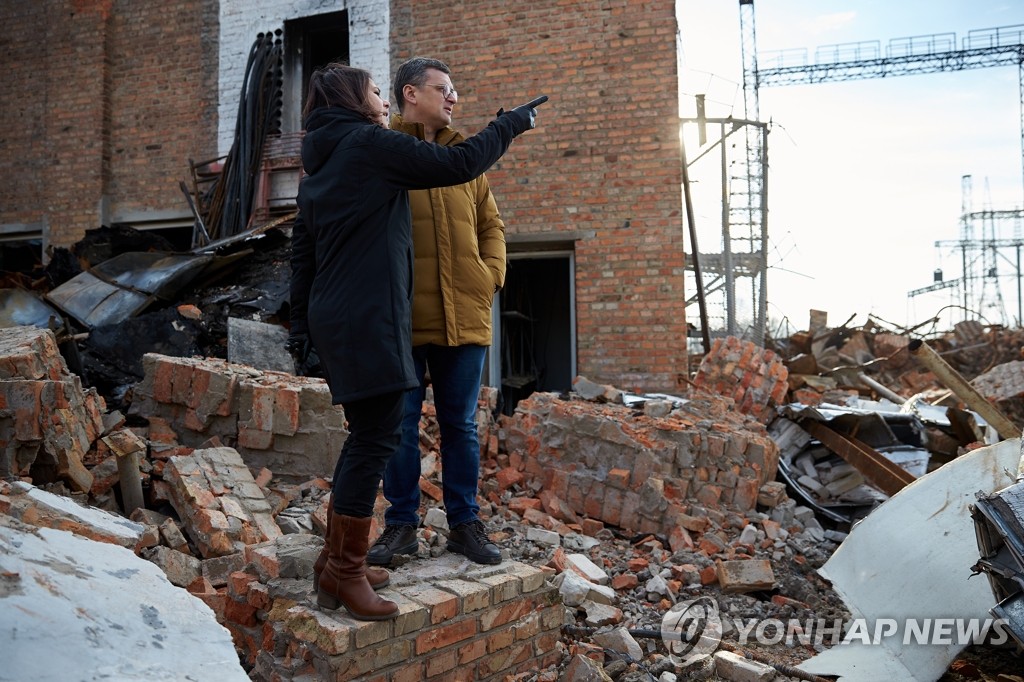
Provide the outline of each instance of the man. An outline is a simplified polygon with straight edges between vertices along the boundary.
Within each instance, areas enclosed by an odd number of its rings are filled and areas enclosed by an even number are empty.
[[[475,418],[484,362],[491,339],[491,306],[494,295],[504,282],[506,264],[504,228],[485,175],[470,182],[454,186],[409,192],[414,240],[413,357],[420,385],[406,394],[401,446],[389,462],[383,478],[384,493],[391,505],[385,514],[385,529],[368,554],[368,564],[389,565],[394,555],[415,553],[418,547],[420,458],[419,427],[428,371],[440,430],[443,499],[450,531],[447,548],[483,565],[501,563],[500,550],[488,537],[479,516],[477,499],[480,455]],[[400,113],[392,116],[391,127],[439,145],[456,145],[465,138],[449,126],[458,95],[451,83],[449,67],[440,60],[416,57],[402,64],[395,75],[394,94]]]

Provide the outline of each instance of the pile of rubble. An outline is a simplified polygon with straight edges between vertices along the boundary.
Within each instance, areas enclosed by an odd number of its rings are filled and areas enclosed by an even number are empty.
[[[762,424],[731,409],[731,401],[712,393],[697,393],[692,400],[653,399],[629,405],[623,393],[579,379],[578,390],[592,399],[536,394],[512,416],[495,421],[497,395],[484,389],[478,414],[485,462],[482,496],[484,517],[509,558],[497,568],[470,566],[443,551],[447,529],[439,504],[437,428],[428,402],[423,419],[425,521],[419,557],[396,569],[393,582],[404,612],[391,630],[312,609],[309,592],[312,564],[321,545],[328,483],[318,476],[329,464],[307,455],[336,450],[332,429],[344,437],[341,408],[331,407],[322,382],[208,359],[146,355],[146,378],[135,387],[129,416],[106,411],[103,400],[69,373],[51,332],[32,327],[0,329],[8,423],[3,475],[4,542],[14,555],[28,526],[65,530],[125,549],[161,568],[168,581],[201,599],[229,632],[243,669],[257,679],[298,679],[310,673],[350,680],[383,669],[391,679],[428,679],[436,672],[474,666],[475,679],[579,677],[610,651],[635,670],[674,666],[657,639],[638,642],[629,631],[655,628],[672,602],[717,586],[742,613],[824,607],[836,615],[842,607],[813,572],[833,547],[809,511],[796,505],[774,479],[778,453]],[[776,577],[772,564],[791,560],[801,567],[799,580]],[[25,565],[25,572],[5,566],[7,580],[17,586],[43,570]],[[23,398],[49,395],[55,385],[68,389],[54,402]],[[582,629],[567,639],[563,625],[578,618]],[[77,434],[66,447],[56,447],[65,433]],[[120,462],[134,454],[134,474]],[[27,648],[17,666],[36,659]],[[169,631],[160,646],[174,645]]]
[[[955,372],[974,385],[991,400],[1015,423],[1024,423],[1024,385],[1019,378],[1024,344],[1024,329],[982,324],[972,319],[958,323],[949,331],[927,333],[883,325],[871,318],[861,326],[828,327],[825,313],[811,310],[809,329],[766,344],[782,358],[789,372],[789,396],[785,402],[812,406],[823,402],[841,404],[848,398],[886,399],[899,403],[917,395],[936,405],[958,407],[963,402],[926,366],[916,361],[909,347],[914,339],[923,339]]]
[[[92,634],[86,659],[100,670],[198,672],[257,679],[491,680],[538,681],[718,679],[816,679],[796,666],[835,643],[787,632],[767,647],[735,624],[761,622],[844,623],[848,608],[819,572],[849,530],[792,497],[778,475],[785,450],[772,436],[791,384],[782,356],[735,339],[722,340],[704,359],[687,396],[636,396],[578,377],[571,395],[533,394],[511,416],[497,415],[496,392],[483,388],[477,416],[482,446],[481,513],[507,560],[495,567],[480,567],[444,551],[447,528],[440,505],[438,431],[429,400],[421,421],[423,517],[418,554],[396,567],[388,596],[402,605],[399,620],[366,624],[314,607],[309,593],[313,562],[322,545],[330,465],[345,434],[341,407],[331,407],[323,381],[208,359],[147,354],[144,379],[132,388],[129,413],[107,412],[104,400],[69,371],[50,331],[32,327],[0,329],[4,433],[0,521],[5,600],[0,626],[20,636],[11,668],[44,680],[67,677],[62,659],[38,656],[30,632],[42,638],[59,611]],[[140,650],[117,645],[126,625],[94,604],[50,607],[44,622],[25,618],[35,600],[52,598],[32,588],[68,575],[98,581],[94,565],[106,565],[108,558],[77,561],[64,532],[95,541],[161,570],[169,584],[187,591],[209,608],[180,618],[220,625],[187,663],[153,654],[188,646],[198,627],[175,627],[149,576],[136,597],[143,628],[158,635]],[[689,666],[671,638],[679,606],[711,598],[723,625],[711,655]],[[148,575],[143,568],[112,568],[106,576]],[[73,605],[87,583],[58,590]],[[40,542],[43,560],[31,559],[20,549]],[[107,589],[124,598],[131,587],[122,581]],[[225,663],[226,645],[237,660]]]
[[[309,584],[324,527],[329,472],[347,434],[342,408],[332,406],[323,380],[295,375],[270,359],[235,363],[234,340],[250,326],[279,349],[286,315],[287,240],[273,229],[228,254],[194,254],[182,267],[205,267],[196,286],[161,292],[177,305],[140,309],[115,323],[92,324],[84,335],[54,324],[51,310],[37,326],[0,328],[0,479],[0,539],[11,558],[35,541],[50,543],[45,566],[3,563],[4,598],[42,599],[24,586],[92,572],[68,559],[57,529],[119,548],[206,604],[205,618],[226,629],[205,638],[233,648],[238,673],[253,679],[506,680],[687,679],[811,679],[795,666],[827,649],[831,643],[789,632],[776,647],[756,643],[736,622],[839,622],[850,618],[847,606],[820,572],[853,527],[918,478],[1007,437],[1005,423],[1024,424],[1024,331],[961,322],[948,334],[928,334],[927,346],[999,413],[992,420],[914,355],[916,333],[876,323],[833,329],[813,310],[809,330],[761,347],[735,338],[718,339],[694,364],[693,385],[684,396],[636,395],[578,377],[569,395],[538,393],[520,402],[512,416],[498,414],[496,392],[483,388],[477,417],[482,447],[481,514],[508,559],[496,568],[476,567],[446,553],[436,421],[428,399],[421,423],[423,516],[419,554],[394,570],[392,597],[402,604],[402,617],[391,625],[365,624],[311,607]],[[714,655],[688,666],[670,636],[679,607],[711,598],[723,620]],[[64,284],[125,248],[151,250],[116,230],[98,232],[70,258],[53,258],[51,284]],[[116,641],[124,625],[90,611],[95,641]],[[45,680],[47,661],[25,646],[15,664]],[[169,650],[190,640],[168,626],[152,641]],[[198,672],[225,665],[222,649],[191,660]],[[104,653],[112,670],[133,671],[139,657]],[[138,594],[143,627],[152,628],[154,605]],[[53,658],[49,676],[60,680],[67,671]],[[222,284],[229,267],[242,275]],[[383,522],[381,498],[373,534]]]

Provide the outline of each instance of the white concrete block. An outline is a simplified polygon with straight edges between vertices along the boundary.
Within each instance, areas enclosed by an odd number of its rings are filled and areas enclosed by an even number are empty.
[[[526,536],[527,540],[541,544],[556,547],[561,545],[561,538],[557,532],[535,527],[528,528]]]
[[[248,682],[227,629],[217,623],[214,613],[204,602],[170,583],[157,566],[118,546],[82,538],[68,532],[43,528],[29,532],[16,525],[0,525],[0,568],[5,576],[5,591],[0,616],[0,639],[6,643],[2,676],[7,679],[59,682],[75,679],[138,680],[216,680],[224,682]]]
[[[604,585],[609,584],[610,580],[609,576],[588,557],[585,555],[576,553],[566,555],[570,567],[589,581],[597,584]]]
[[[729,682],[768,682],[776,677],[775,669],[759,662],[747,659],[737,654],[727,651],[719,651],[714,654],[715,672],[720,678]]]

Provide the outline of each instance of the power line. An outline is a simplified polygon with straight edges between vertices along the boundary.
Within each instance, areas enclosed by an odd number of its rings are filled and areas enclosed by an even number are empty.
[[[755,0],[739,0],[741,40],[744,56],[744,91],[748,117],[757,117],[759,87],[846,81],[1018,65],[1018,72],[1022,182],[1024,179],[1024,25],[1018,25],[972,30],[958,43],[955,32],[895,38],[882,47],[881,41],[863,41],[822,46],[816,49],[812,60],[807,49],[789,49],[757,54],[753,5]],[[1007,240],[996,238],[995,223],[1014,218],[1020,220],[1022,211],[972,211],[966,203],[962,212],[962,235],[958,242],[937,242],[935,246],[954,246],[960,249],[964,268],[962,278],[941,282],[909,292],[909,297],[950,288],[958,288],[963,296],[963,309],[970,309],[974,304],[995,303],[1004,316],[1002,294],[999,288],[996,260],[1001,248],[1015,248],[1017,257],[1012,262],[1016,268],[1018,310],[1016,323],[1021,324],[1021,248],[1024,244],[1020,239]],[[982,220],[986,233],[980,241],[973,238],[973,223]],[[983,263],[980,276],[972,270],[976,261],[975,252],[980,252]],[[964,199],[970,201],[969,176],[964,176]],[[983,282],[980,296],[972,295],[975,280]],[[994,289],[994,301],[986,301],[986,288]],[[770,68],[759,67],[759,62],[772,64]],[[941,279],[941,270],[935,276]]]

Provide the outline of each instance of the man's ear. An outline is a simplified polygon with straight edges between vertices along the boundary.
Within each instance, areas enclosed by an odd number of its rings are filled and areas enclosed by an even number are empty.
[[[405,102],[408,102],[414,105],[416,104],[417,91],[415,86],[412,84],[406,84],[402,90],[402,95]]]

